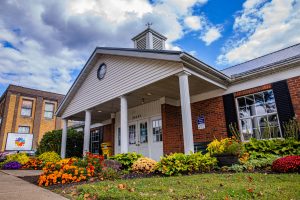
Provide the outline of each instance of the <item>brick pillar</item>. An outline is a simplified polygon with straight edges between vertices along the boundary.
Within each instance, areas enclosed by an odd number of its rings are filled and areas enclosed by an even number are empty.
[[[42,111],[43,102],[43,98],[41,97],[37,97],[35,106],[35,110],[33,126],[32,132],[33,136],[33,148],[35,151],[38,145],[39,139],[40,126],[41,122],[41,121],[43,110]]]
[[[181,112],[180,107],[173,106],[166,104],[162,104],[161,106],[162,118],[162,123],[163,143],[163,153],[166,154],[174,153],[179,152],[183,153],[184,151],[182,128]]]
[[[18,111],[20,99],[20,94],[17,94],[16,99],[15,107],[13,117],[14,115],[12,125],[12,132],[18,133],[16,132],[18,132],[18,128],[16,124],[16,123],[18,116]]]
[[[292,103],[297,120],[300,122],[300,76],[292,78],[291,78],[287,80],[289,90],[291,98]]]

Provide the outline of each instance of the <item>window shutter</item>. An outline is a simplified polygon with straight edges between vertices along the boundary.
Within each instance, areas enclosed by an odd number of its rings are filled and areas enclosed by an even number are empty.
[[[232,123],[238,125],[238,123],[236,109],[234,95],[235,94],[231,93],[223,96],[223,100],[225,116],[226,125],[228,136],[232,136],[231,132],[230,131],[229,125]]]
[[[282,81],[276,82],[272,84],[272,87],[275,99],[277,110],[278,115],[280,123],[281,129],[284,135],[283,123],[286,122],[287,122],[295,116],[295,115],[293,107],[291,100],[290,94],[287,82],[288,81],[284,80]]]

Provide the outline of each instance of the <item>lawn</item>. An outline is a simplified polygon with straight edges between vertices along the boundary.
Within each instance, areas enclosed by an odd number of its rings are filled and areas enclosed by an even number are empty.
[[[161,199],[224,199],[278,199],[282,200],[287,199],[300,199],[300,174],[271,174],[249,173],[237,173],[235,174],[201,174],[188,176],[166,177],[161,177],[137,179],[110,181],[104,181],[91,184],[86,184],[62,190],[55,190],[71,199]]]

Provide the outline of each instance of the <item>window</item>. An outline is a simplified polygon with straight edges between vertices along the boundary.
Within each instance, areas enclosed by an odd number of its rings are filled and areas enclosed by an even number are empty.
[[[30,127],[28,126],[19,126],[18,129],[18,133],[30,133]]]
[[[162,120],[160,119],[158,120],[154,120],[152,121],[153,137],[153,142],[161,142],[162,140]]]
[[[136,144],[136,126],[134,125],[130,125],[129,128],[129,144]]]
[[[242,140],[248,140],[253,137],[259,139],[264,139],[282,137],[280,129],[279,123],[275,101],[274,95],[272,89],[267,91],[261,92],[237,98],[238,110],[238,114]]]
[[[21,112],[21,116],[23,116],[30,117],[32,114],[32,109],[33,101],[31,100],[27,100],[23,99],[22,103]]]
[[[45,103],[44,117],[47,118],[52,119],[54,114],[54,103]]]

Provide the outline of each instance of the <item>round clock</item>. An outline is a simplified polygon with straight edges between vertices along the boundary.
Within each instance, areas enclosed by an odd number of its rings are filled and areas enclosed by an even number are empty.
[[[105,65],[104,63],[100,65],[97,72],[97,76],[99,80],[103,79],[106,73],[106,67],[107,69],[106,64]]]

